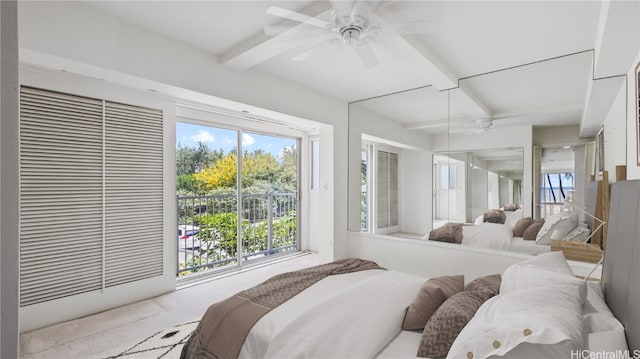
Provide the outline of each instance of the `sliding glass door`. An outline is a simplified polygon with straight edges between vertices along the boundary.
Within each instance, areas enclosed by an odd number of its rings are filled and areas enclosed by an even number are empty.
[[[178,122],[177,127],[177,147],[178,249],[178,276],[208,269],[231,266],[285,252],[298,250],[299,217],[298,148],[299,140],[249,132]]]

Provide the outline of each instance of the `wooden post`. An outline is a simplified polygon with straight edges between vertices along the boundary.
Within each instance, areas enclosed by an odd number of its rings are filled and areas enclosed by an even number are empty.
[[[626,181],[627,177],[627,169],[626,165],[619,165],[617,166],[616,167],[616,181]]]

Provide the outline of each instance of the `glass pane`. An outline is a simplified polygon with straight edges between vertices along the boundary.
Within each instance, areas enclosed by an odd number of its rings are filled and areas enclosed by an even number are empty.
[[[242,235],[243,259],[249,261],[278,253],[297,250],[297,197],[298,183],[297,140],[254,133],[244,132],[242,138],[243,159],[242,164],[242,194],[243,202]]]
[[[319,141],[311,141],[311,190],[315,190],[319,189],[319,164],[320,166],[319,159]]]
[[[449,166],[445,165],[443,165],[439,168],[441,168],[441,182],[440,180],[441,185],[441,189],[445,190],[450,188],[449,187]]]
[[[369,176],[369,154],[367,149],[363,149],[361,153],[361,231],[365,232],[368,231],[369,215],[369,190],[368,186]]]
[[[183,275],[207,269],[237,264],[237,142],[238,132],[207,126],[176,122],[176,166],[177,170],[176,187],[178,203],[178,275]]]

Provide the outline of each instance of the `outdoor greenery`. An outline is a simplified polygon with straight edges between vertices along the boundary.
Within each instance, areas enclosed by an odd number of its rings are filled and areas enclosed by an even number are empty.
[[[178,146],[176,155],[177,163],[176,187],[179,198],[178,214],[180,225],[192,225],[199,229],[195,237],[201,244],[199,249],[193,251],[187,260],[180,263],[180,269],[202,266],[179,274],[181,275],[202,270],[214,265],[218,266],[237,261],[238,224],[236,188],[237,182],[237,149],[232,150],[226,153],[222,150],[210,150],[206,144],[200,143],[195,147]],[[242,229],[242,246],[244,254],[264,253],[273,248],[277,250],[296,244],[297,220],[294,194],[297,187],[296,149],[286,147],[279,157],[263,150],[244,151],[242,158],[243,217],[240,224]],[[269,216],[270,212],[272,221],[269,229]],[[271,247],[268,235],[271,231]]]
[[[187,147],[179,145],[176,152],[177,168],[177,191],[179,195],[204,195],[222,193],[229,189],[235,190],[237,179],[237,148],[226,153],[221,149],[212,151],[205,143],[199,143],[197,147]],[[242,182],[243,192],[252,193],[264,193],[268,191],[276,191],[287,192],[295,190],[297,181],[296,160],[296,148],[285,147],[280,160],[272,154],[260,149],[243,152]]]

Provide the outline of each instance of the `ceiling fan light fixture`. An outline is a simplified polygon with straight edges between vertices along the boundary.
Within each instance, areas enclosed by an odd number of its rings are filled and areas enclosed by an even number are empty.
[[[360,36],[361,36],[363,30],[361,26],[355,25],[349,25],[345,26],[340,29],[340,34],[346,44],[350,45],[360,40]]]
[[[491,128],[493,124],[493,121],[494,120],[485,118],[486,119],[477,119],[476,121],[476,125],[478,129],[483,131],[484,132],[490,128]]]

